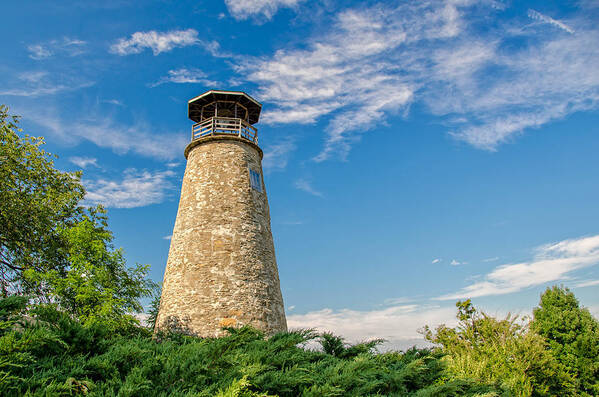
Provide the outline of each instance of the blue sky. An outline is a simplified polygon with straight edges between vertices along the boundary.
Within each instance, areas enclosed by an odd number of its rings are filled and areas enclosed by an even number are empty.
[[[566,284],[595,315],[599,314],[599,39],[599,2],[590,0],[574,2],[432,1],[412,2],[304,0],[145,1],[107,0],[100,2],[7,1],[1,26],[0,101],[21,117],[25,132],[46,137],[48,150],[60,156],[57,165],[64,170],[83,169],[88,203],[107,206],[117,245],[124,247],[129,262],[150,263],[152,279],[162,280],[185,162],[183,151],[191,133],[185,101],[209,89],[244,90],[264,104],[259,129],[282,290],[290,326],[326,328],[354,340],[376,337],[388,338],[390,346],[401,347],[423,342],[416,330],[426,324],[453,323],[455,301],[468,297],[491,314],[529,313],[546,285]]]

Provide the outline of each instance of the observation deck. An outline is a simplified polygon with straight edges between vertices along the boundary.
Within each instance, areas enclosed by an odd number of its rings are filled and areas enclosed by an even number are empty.
[[[188,115],[190,119],[196,122],[192,127],[191,140],[193,141],[207,137],[222,135],[235,136],[249,141],[257,145],[258,141],[257,129],[252,125],[258,121],[262,105],[244,92],[211,90],[188,101]]]
[[[258,145],[258,138],[257,129],[241,118],[219,117],[211,117],[195,124],[192,127],[192,133],[191,140],[202,139],[200,138],[217,135],[237,135],[238,137],[246,139]]]

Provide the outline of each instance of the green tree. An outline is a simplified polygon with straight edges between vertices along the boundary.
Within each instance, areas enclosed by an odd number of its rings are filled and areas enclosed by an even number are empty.
[[[160,307],[161,293],[161,285],[157,285],[153,291],[152,298],[150,302],[150,306],[147,311],[148,315],[147,322],[147,326],[152,330],[154,330],[156,325],[158,315]]]
[[[425,338],[431,342],[440,346],[446,354],[449,374],[459,379],[470,379],[485,383],[496,383],[518,396],[572,395],[571,379],[546,348],[546,343],[541,336],[530,330],[526,321],[509,315],[504,319],[497,319],[475,309],[470,300],[457,302],[459,324],[455,329],[441,325],[434,331],[425,326]]]
[[[541,296],[539,307],[533,310],[534,319],[531,327],[548,341],[550,349],[565,369],[573,375],[577,390],[580,395],[599,395],[599,323],[586,308],[581,308],[577,299],[569,289],[555,286],[546,290]]]
[[[31,293],[39,297],[44,296],[40,285],[29,283],[23,276],[25,270],[40,272],[64,269],[67,263],[65,250],[66,242],[61,231],[76,224],[81,212],[79,202],[84,196],[84,190],[80,182],[80,173],[69,173],[56,170],[51,155],[39,147],[44,143],[43,138],[28,137],[20,138],[17,117],[8,115],[8,107],[0,105],[0,295],[5,296],[16,293]]]
[[[146,277],[150,266],[137,264],[135,267],[127,268],[122,249],[114,249],[112,244],[113,236],[107,228],[107,221],[104,208],[98,207],[89,209],[75,225],[61,230],[60,234],[67,243],[67,255],[68,267],[66,271],[50,269],[42,273],[29,269],[24,273],[25,279],[45,286],[59,306],[76,316],[83,324],[98,322],[110,328],[116,328],[137,322],[131,313],[144,311],[138,299],[151,295],[156,285]]]
[[[80,181],[81,173],[61,172],[55,168],[50,154],[41,149],[43,139],[26,136],[21,139],[16,117],[8,115],[8,109],[0,105],[0,292],[2,296],[27,294],[38,301],[57,304],[61,308],[85,323],[102,322],[105,326],[116,327],[137,322],[131,314],[143,310],[138,299],[150,295],[155,286],[147,277],[148,266],[140,265],[130,268],[126,266],[122,250],[115,250],[112,244],[113,237],[108,228],[105,209],[99,207],[86,209],[79,204],[85,193]]]

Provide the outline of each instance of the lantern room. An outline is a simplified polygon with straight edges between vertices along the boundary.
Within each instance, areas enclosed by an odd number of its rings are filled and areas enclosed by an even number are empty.
[[[244,92],[210,90],[188,101],[188,117],[193,121],[197,123],[192,126],[192,140],[200,139],[205,137],[217,135],[236,135],[241,138],[249,140],[257,144],[257,129],[253,126],[259,119],[262,105]]]

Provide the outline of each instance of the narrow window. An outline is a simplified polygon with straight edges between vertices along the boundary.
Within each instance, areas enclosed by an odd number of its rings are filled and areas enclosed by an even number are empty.
[[[261,179],[260,173],[254,170],[250,169],[249,171],[250,175],[250,179],[251,187],[259,192],[262,192],[262,188]]]

